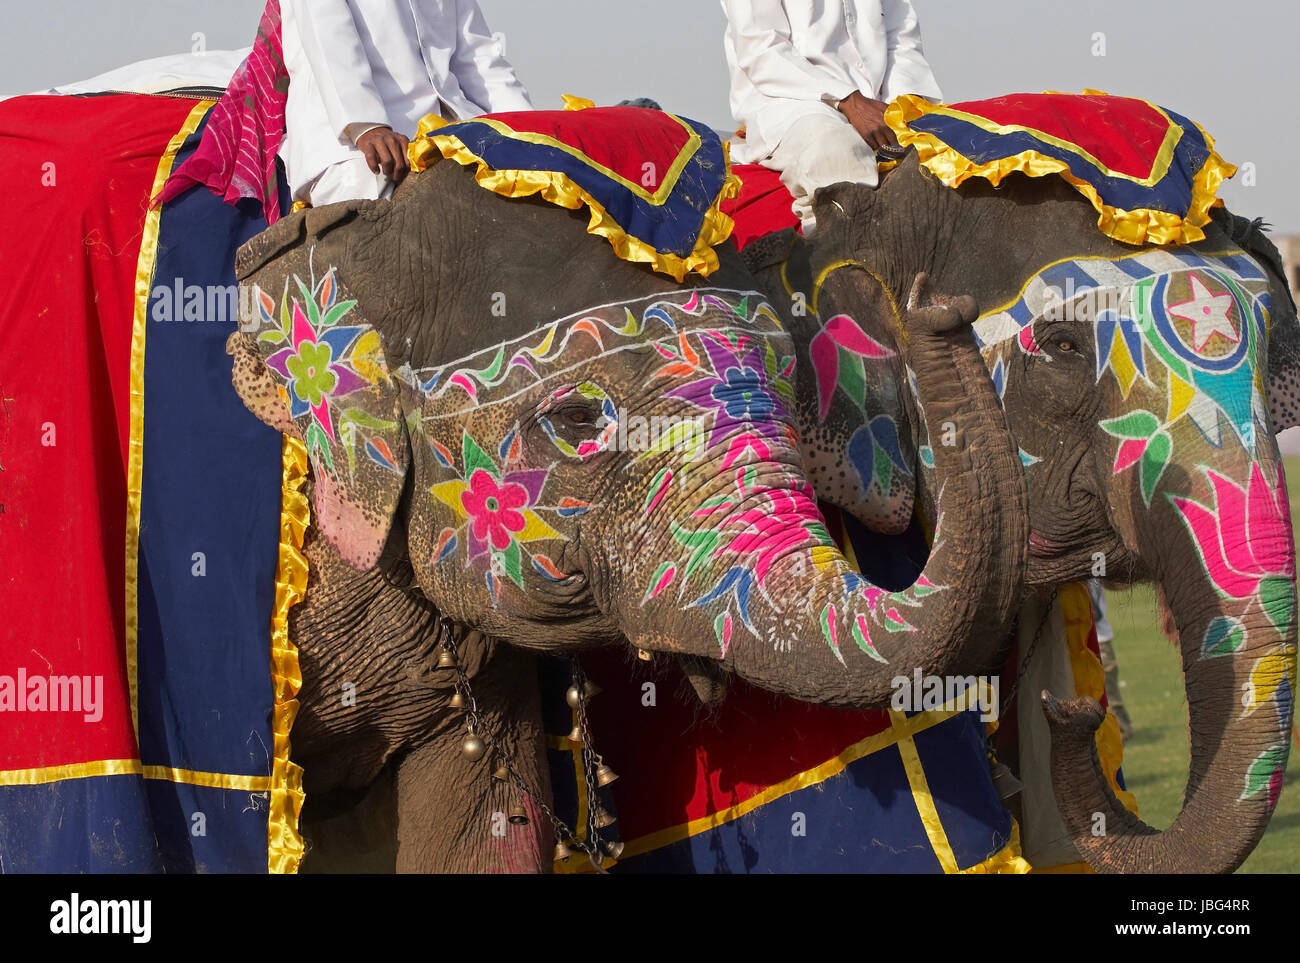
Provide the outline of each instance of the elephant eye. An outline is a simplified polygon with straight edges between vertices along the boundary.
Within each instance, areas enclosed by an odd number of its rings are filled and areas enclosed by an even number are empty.
[[[1075,342],[1067,338],[1063,338],[1055,342],[1054,345],[1058,350],[1065,352],[1072,352],[1076,350]]]
[[[572,423],[578,425],[586,425],[594,423],[596,417],[594,412],[590,408],[582,407],[577,407],[563,412],[564,416]]]

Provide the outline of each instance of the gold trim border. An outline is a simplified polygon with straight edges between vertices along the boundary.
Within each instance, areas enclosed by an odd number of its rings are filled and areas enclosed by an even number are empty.
[[[148,779],[215,788],[257,792],[269,791],[271,787],[270,777],[196,771],[156,765],[144,765],[137,759],[112,759],[80,763],[0,772],[0,786],[32,786],[75,779],[125,775],[141,776]]]
[[[135,277],[129,384],[130,412],[130,432],[128,446],[127,512],[125,546],[125,598],[124,621],[125,651],[132,729],[138,748],[139,740],[138,695],[138,572],[142,481],[146,330],[149,297],[156,263],[162,206],[152,204],[169,177],[177,153],[186,140],[197,128],[216,101],[203,99],[192,108],[182,125],[172,137],[157,164],[143,227]]]
[[[298,821],[304,800],[302,768],[290,760],[290,732],[299,707],[297,697],[302,681],[297,649],[289,636],[288,611],[306,595],[309,565],[301,550],[310,519],[310,506],[303,489],[309,468],[306,449],[301,440],[285,435],[282,442],[282,470],[280,532],[274,606],[271,622],[271,668],[274,694],[272,774],[269,781],[270,799],[268,826],[268,872],[274,874],[296,874],[305,852]]]

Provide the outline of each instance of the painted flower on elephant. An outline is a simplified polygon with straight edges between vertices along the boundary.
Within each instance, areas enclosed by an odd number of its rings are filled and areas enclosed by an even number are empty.
[[[329,369],[332,360],[330,344],[304,341],[298,346],[298,353],[284,361],[284,366],[292,379],[290,388],[298,398],[308,403],[315,410],[320,408],[323,396],[329,394],[339,382],[339,374]],[[300,310],[295,306],[295,313],[300,314]],[[332,428],[326,431],[332,436]]]
[[[745,441],[761,459],[770,456],[761,439],[795,441],[787,402],[793,403],[793,390],[788,379],[793,369],[793,358],[778,361],[769,341],[765,351],[760,343],[739,333],[708,330],[698,336],[707,364],[694,351],[693,378],[664,393],[665,397],[681,399],[713,416],[704,449],[710,450],[730,434],[733,447],[737,441]],[[684,357],[672,366],[674,375],[680,377],[677,369],[687,362]]]
[[[280,379],[291,418],[310,418],[303,435],[310,452],[334,469],[331,445],[341,443],[352,470],[358,446],[375,463],[389,470],[396,470],[388,435],[398,429],[389,412],[375,407],[372,397],[361,393],[389,379],[379,335],[367,324],[343,324],[356,306],[356,300],[339,300],[339,285],[332,267],[320,281],[309,285],[296,275],[286,281],[277,316],[273,299],[258,288],[255,292],[261,324],[258,341],[284,346],[266,358],[266,364]],[[290,296],[290,282],[302,297]]]
[[[453,524],[445,526],[439,533],[432,556],[433,564],[445,563],[462,551],[466,565],[484,564],[484,578],[494,600],[498,596],[498,579],[502,576],[523,589],[525,565],[547,579],[558,581],[567,577],[548,555],[535,551],[532,543],[565,538],[543,518],[543,512],[568,517],[585,512],[591,505],[571,498],[563,498],[557,505],[542,505],[541,500],[551,469],[505,471],[501,466],[510,464],[516,433],[510,432],[499,447],[500,464],[468,432],[462,428],[460,468],[446,445],[432,443],[430,448],[440,467],[454,478],[431,485],[431,494],[453,517]]]
[[[1270,485],[1257,461],[1245,486],[1240,486],[1210,469],[1204,471],[1214,493],[1214,509],[1189,498],[1173,495],[1168,496],[1189,530],[1210,580],[1222,596],[1257,604],[1285,640],[1295,619],[1295,571],[1290,514],[1283,470],[1278,462],[1276,484]],[[1243,715],[1249,715],[1276,697],[1279,711],[1288,714],[1283,728],[1287,728],[1296,675],[1296,646],[1284,640],[1255,660],[1242,694]],[[1201,651],[1204,659],[1232,655],[1244,648],[1248,633],[1239,618],[1218,617],[1209,624]]]
[[[765,385],[763,377],[752,369],[735,367],[729,367],[722,373],[722,383],[715,385],[711,391],[712,398],[721,404],[730,418],[736,421],[750,421],[763,420],[770,416],[775,407],[775,401]]]
[[[479,469],[471,477],[468,490],[461,493],[461,504],[472,520],[474,537],[480,541],[489,540],[493,549],[497,551],[506,550],[514,534],[524,531],[526,519],[519,510],[529,503],[529,491],[517,483],[500,484],[488,472]]]
[[[1224,596],[1235,599],[1259,599],[1274,626],[1285,627],[1294,618],[1291,587],[1295,574],[1289,507],[1283,472],[1279,463],[1275,485],[1269,484],[1258,461],[1253,463],[1247,485],[1241,486],[1211,469],[1202,469],[1214,493],[1214,510],[1188,497],[1172,494],[1168,496],[1189,530],[1211,581]]]

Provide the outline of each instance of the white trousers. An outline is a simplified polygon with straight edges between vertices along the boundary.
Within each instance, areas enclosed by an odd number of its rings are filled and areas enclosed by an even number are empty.
[[[805,235],[815,226],[812,204],[816,189],[845,181],[858,182],[874,188],[879,184],[874,151],[862,138],[843,115],[823,112],[807,116],[795,122],[764,164],[779,171],[782,183],[789,189],[794,199],[792,210],[802,223]]]
[[[330,166],[312,182],[295,192],[295,199],[307,201],[312,207],[322,207],[330,204],[353,199],[390,199],[395,186],[389,178],[381,172],[376,174],[370,170],[364,156],[358,152],[357,156]]]

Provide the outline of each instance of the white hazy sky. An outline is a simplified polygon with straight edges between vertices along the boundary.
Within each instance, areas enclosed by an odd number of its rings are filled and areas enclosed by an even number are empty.
[[[1215,137],[1218,151],[1233,164],[1255,164],[1255,186],[1245,186],[1241,173],[1221,193],[1237,213],[1268,218],[1278,233],[1300,233],[1300,194],[1292,179],[1300,176],[1300,56],[1300,7],[1291,0],[916,0],[926,51],[950,102],[1025,90],[1077,91],[1087,87],[1149,99],[1195,119]],[[669,110],[731,130],[721,39],[724,19],[717,0],[479,0],[491,27],[508,35],[507,52],[539,106],[558,106],[561,93],[576,93],[606,104],[634,95],[655,97]],[[264,0],[0,0],[0,92],[17,93],[81,79],[140,59],[190,50],[199,32],[210,49],[234,48],[250,43]],[[1094,56],[1095,34],[1104,34],[1105,56]]]

